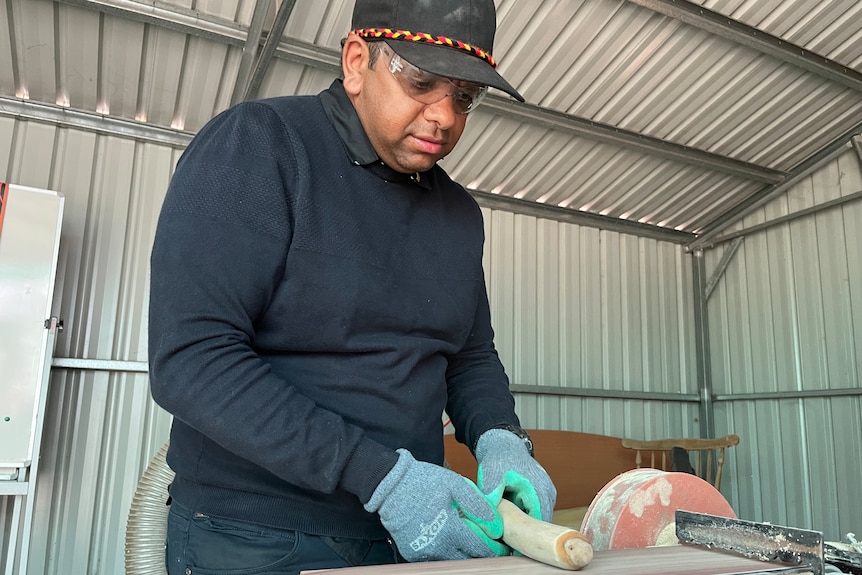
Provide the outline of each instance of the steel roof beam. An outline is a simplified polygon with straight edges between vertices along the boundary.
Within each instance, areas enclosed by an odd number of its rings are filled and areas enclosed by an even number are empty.
[[[179,6],[155,0],[145,2],[134,0],[53,0],[57,3],[71,5],[146,24],[153,25],[198,37],[236,46],[243,46],[248,35],[246,27],[236,22],[203,14],[197,11],[185,9]]]
[[[776,183],[781,181],[787,176],[784,172],[704,151],[646,135],[526,103],[521,103],[505,97],[490,94],[483,102],[482,107],[492,109],[501,116],[521,122],[620,147],[629,150],[652,156],[705,168],[744,179],[767,183]]]
[[[787,176],[784,172],[700,150],[593,121],[493,94],[489,94],[484,100],[480,109],[491,109],[500,116],[513,120],[616,146],[652,156],[706,168],[745,179],[768,183],[778,183]],[[340,73],[340,54],[333,50],[289,39],[281,42],[279,54],[282,58],[302,64]]]
[[[481,207],[517,213],[538,218],[585,226],[657,240],[679,244],[686,244],[695,239],[695,235],[691,233],[609,216],[605,216],[588,212],[529,201],[476,190],[468,190]]]
[[[862,135],[854,135],[851,139],[851,144],[857,154],[859,158],[860,162],[862,162]]]
[[[862,191],[858,191],[853,193],[820,203],[810,207],[754,225],[711,239],[709,247],[732,240],[740,240],[754,233],[769,229],[778,225],[792,221],[843,205],[862,200]]]
[[[284,31],[296,4],[296,0],[283,0],[279,8],[274,21],[272,29],[268,34],[257,65],[248,87],[247,96],[248,100],[258,98],[259,88],[276,52]]]
[[[771,184],[782,181],[786,176],[783,172],[662,140],[530,104],[523,104],[502,96],[490,95],[483,105],[503,117],[522,122],[617,146],[652,156],[695,165],[742,178]],[[60,2],[172,29],[188,34],[240,46],[247,40],[248,33],[241,25],[187,10],[155,0],[146,3],[134,0],[54,0]],[[340,53],[332,49],[291,39],[284,39],[274,32],[269,35],[279,43],[274,55],[291,61],[340,74]],[[262,56],[252,81],[259,85],[270,59]],[[291,2],[285,2],[291,6],[281,8],[285,24],[293,7]],[[258,87],[248,94],[256,94]],[[271,48],[265,46],[267,54]]]
[[[235,81],[230,104],[234,105],[246,99],[259,46],[262,39],[263,29],[271,4],[271,0],[257,0],[255,6],[244,46],[237,77]]]
[[[767,55],[796,66],[830,81],[838,83],[862,93],[862,74],[835,61],[809,51],[766,32],[685,0],[627,0],[630,2],[745,46],[750,47]]]
[[[178,147],[187,147],[194,134],[177,130],[104,115],[30,101],[0,97],[0,116],[8,116],[25,120],[34,120],[108,135],[112,135]]]
[[[0,116],[8,116],[23,120],[43,121],[55,125],[95,132],[106,135],[123,137],[182,148],[189,144],[195,134],[93,113],[29,101],[0,97]],[[626,220],[526,201],[481,191],[468,190],[482,207],[510,211],[536,217],[635,235],[678,244],[685,244],[695,239],[693,234]]]
[[[786,180],[776,185],[767,186],[712,220],[703,229],[696,239],[687,246],[688,250],[704,249],[714,245],[714,241],[725,229],[734,224],[753,211],[792,187],[826,164],[832,161],[852,147],[853,138],[862,131],[862,123],[853,127],[831,143],[803,162],[790,172]]]

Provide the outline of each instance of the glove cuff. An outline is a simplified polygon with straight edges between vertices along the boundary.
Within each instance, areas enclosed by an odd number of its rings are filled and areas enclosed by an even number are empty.
[[[360,441],[344,468],[339,483],[339,487],[356,495],[361,503],[365,504],[384,477],[388,474],[398,460],[399,456],[396,452],[366,438]]]
[[[481,461],[488,454],[493,451],[501,450],[506,451],[522,449],[531,455],[530,450],[525,440],[514,433],[505,429],[490,429],[481,435],[476,445],[475,454],[477,461]]]
[[[410,452],[405,449],[397,449],[399,456],[397,461],[390,471],[385,475],[372,494],[368,502],[363,505],[364,509],[369,512],[377,512],[385,499],[399,483],[415,461]]]

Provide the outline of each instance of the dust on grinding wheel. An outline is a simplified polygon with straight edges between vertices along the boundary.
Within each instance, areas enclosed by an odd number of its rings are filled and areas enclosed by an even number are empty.
[[[619,475],[603,487],[593,500],[583,520],[581,531],[592,543],[594,550],[641,548],[676,544],[675,527],[675,511],[682,510],[733,518],[737,517],[729,503],[710,483],[694,475],[645,468],[629,471]]]

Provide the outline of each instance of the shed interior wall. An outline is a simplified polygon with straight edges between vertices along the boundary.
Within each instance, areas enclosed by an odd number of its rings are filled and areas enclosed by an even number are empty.
[[[862,200],[856,200],[747,235],[709,300],[711,359],[713,390],[717,396],[716,425],[736,432],[743,439],[728,470],[727,496],[742,518],[824,531],[826,539],[841,540],[847,532],[859,531],[862,514],[862,230]],[[850,149],[781,196],[745,218],[735,227],[743,229],[862,191],[862,166],[858,155]],[[708,269],[714,269],[729,243],[706,252]]]
[[[681,245],[483,207],[486,231],[486,273],[499,350],[513,384],[628,392],[697,394],[691,258]],[[63,192],[66,202],[54,311],[66,324],[54,350],[57,357],[146,362],[146,344],[149,252],[161,202],[181,149],[39,122],[0,116],[0,180]],[[862,297],[861,241],[862,208],[857,203],[841,209],[841,223],[827,213],[749,238],[710,303],[713,377],[717,393],[783,390],[779,359],[805,359],[804,390],[859,385]],[[122,573],[125,519],[137,480],[168,434],[170,417],[151,402],[144,373],[58,369],[52,374],[29,569],[36,574]],[[830,537],[859,527],[859,441],[862,417],[858,398],[810,399],[775,402],[747,401],[719,404],[715,433],[739,433],[743,442],[728,455],[725,485],[732,504],[742,518],[780,520],[779,502],[789,523],[825,530]],[[698,404],[689,402],[517,393],[516,402],[525,426],[647,438],[698,435]],[[751,312],[794,298],[798,334],[819,321],[820,338],[796,355],[787,349],[785,312],[757,318]],[[831,179],[860,182],[858,161],[842,156],[830,176],[812,177],[807,194],[823,194]],[[9,499],[0,499],[0,533],[9,529]],[[741,275],[768,272],[778,276],[769,282]],[[721,255],[721,248],[706,253],[713,265]],[[780,474],[782,494],[773,489]]]

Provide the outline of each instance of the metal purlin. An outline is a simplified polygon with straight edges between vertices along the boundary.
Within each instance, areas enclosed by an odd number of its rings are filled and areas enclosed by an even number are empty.
[[[724,274],[744,238],[737,238],[725,252],[711,277],[707,279],[706,265],[703,250],[693,251],[693,287],[696,348],[697,380],[698,384],[700,437],[705,438],[715,438],[715,401],[711,369],[711,355],[709,335],[708,300],[718,282]]]
[[[248,86],[257,55],[258,48],[261,42],[265,21],[271,5],[271,0],[257,0],[244,46],[240,64],[230,103],[232,106],[245,100]]]
[[[255,69],[249,81],[245,94],[245,99],[249,100],[258,99],[260,87],[277,51],[280,42],[287,24],[296,5],[296,0],[282,0],[275,17],[272,27],[267,36]]]

